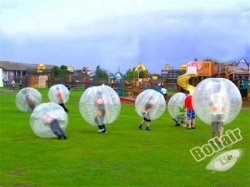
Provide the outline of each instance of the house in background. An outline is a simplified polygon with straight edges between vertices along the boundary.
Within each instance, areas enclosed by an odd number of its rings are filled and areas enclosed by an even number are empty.
[[[20,63],[5,61],[0,61],[0,87],[3,87],[4,85],[4,81],[13,79],[17,82],[21,81],[26,80],[27,77],[25,76],[29,73],[26,72],[36,72],[39,64],[32,64]],[[51,70],[56,65],[45,65],[47,70]]]

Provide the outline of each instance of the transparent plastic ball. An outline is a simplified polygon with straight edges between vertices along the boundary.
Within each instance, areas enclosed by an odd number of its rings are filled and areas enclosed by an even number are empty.
[[[242,100],[241,95],[239,90],[234,83],[224,78],[207,78],[200,82],[196,87],[194,91],[192,100],[194,109],[198,117],[205,123],[210,125],[215,120],[215,116],[220,116],[219,120],[225,124],[232,122],[236,118],[240,111],[242,106]]]
[[[165,112],[166,106],[166,102],[163,95],[159,92],[156,91],[152,89],[148,89],[143,91],[136,97],[135,104],[135,108],[138,115],[142,117],[145,117],[145,112],[146,112],[146,115],[152,120],[154,120],[158,118]],[[146,111],[145,110],[145,106],[147,109],[149,105],[151,107],[150,112]]]
[[[114,89],[108,86],[104,85],[99,85],[101,86],[95,86],[87,88],[82,95],[79,102],[79,109],[82,116],[88,123],[94,126],[97,125],[104,125],[100,123],[109,124],[116,120],[119,114],[120,114],[121,104],[120,99],[118,95],[114,90]]]
[[[30,122],[31,128],[36,135],[42,138],[49,138],[56,137],[56,136],[51,129],[50,126],[49,122],[53,121],[54,119],[58,120],[60,127],[64,130],[66,129],[68,122],[68,118],[67,114],[61,106],[53,102],[48,102],[50,103],[43,103],[37,106],[34,110],[30,117]],[[49,121],[46,121],[45,117],[48,117],[49,115]]]
[[[68,89],[65,85],[61,84],[55,84],[57,85],[53,85],[49,90],[48,95],[50,101],[56,103],[60,104],[61,103],[67,103],[67,102],[69,98],[70,93]]]
[[[34,88],[30,87],[28,87],[21,89],[17,94],[15,100],[16,107],[21,111],[24,112],[32,112],[38,104],[39,105],[42,101],[42,96],[39,91]]]
[[[176,93],[169,99],[168,104],[168,109],[169,113],[172,118],[176,118],[179,115],[180,111],[180,106],[185,106],[184,103],[186,96],[184,93],[178,92],[180,93]]]

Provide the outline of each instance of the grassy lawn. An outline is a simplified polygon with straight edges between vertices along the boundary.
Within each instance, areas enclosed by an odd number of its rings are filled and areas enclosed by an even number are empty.
[[[86,123],[80,115],[78,103],[82,93],[82,90],[73,90],[66,106],[70,111],[68,114],[69,121],[66,131],[68,138],[67,140],[45,139],[37,137],[32,131],[29,123],[30,113],[23,113],[16,108],[15,103],[15,99],[16,93],[20,90],[11,91],[1,88],[0,103],[0,170],[0,186],[17,187],[41,187],[64,186],[74,187],[75,186],[178,186],[219,187],[250,186],[250,109],[242,109],[238,117],[232,123],[225,126],[225,131],[239,128],[241,131],[242,140],[224,149],[226,150],[241,149],[244,153],[232,168],[226,171],[222,172],[207,170],[206,167],[210,162],[213,156],[209,156],[200,162],[196,162],[189,150],[195,147],[205,145],[210,137],[210,126],[205,124],[196,118],[197,129],[189,131],[181,127],[175,127],[173,123],[167,110],[167,108],[163,116],[151,123],[151,131],[139,130],[138,128],[141,118],[137,115],[133,104],[122,104],[121,112],[117,120],[113,123],[107,125],[108,134],[100,134],[96,132],[97,128]],[[41,93],[43,97],[43,102],[48,102],[48,89],[38,89]]]

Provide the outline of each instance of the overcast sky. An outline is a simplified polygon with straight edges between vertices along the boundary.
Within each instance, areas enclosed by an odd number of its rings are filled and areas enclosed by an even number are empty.
[[[220,61],[239,61],[242,57],[250,62],[250,5],[249,0],[0,0],[0,60],[27,63],[38,63],[72,66],[76,69],[91,66],[94,71],[97,65],[111,73],[115,73],[119,70],[123,73],[141,63],[152,73],[160,73],[167,63],[175,69],[197,57],[200,60],[210,58]]]

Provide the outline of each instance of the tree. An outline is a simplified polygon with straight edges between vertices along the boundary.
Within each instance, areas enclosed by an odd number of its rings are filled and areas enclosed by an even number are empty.
[[[67,66],[63,65],[61,65],[60,68],[60,70],[67,70]]]
[[[103,79],[108,80],[109,76],[108,77],[108,72],[105,70],[101,69],[100,65],[99,64],[96,68],[95,75],[98,79]]]
[[[126,73],[126,79],[128,80],[132,80],[133,78],[133,70],[129,69],[128,69]]]
[[[135,72],[135,67],[133,70],[134,78],[146,78],[148,75],[148,71],[147,70],[143,71],[144,70],[139,70]]]
[[[146,78],[148,73],[148,71],[146,69],[145,71],[141,70],[140,72],[139,70],[139,78]],[[137,71],[137,73],[138,73],[138,72]]]
[[[53,73],[54,77],[58,77],[59,75],[59,68],[56,66],[54,66],[53,69]]]

